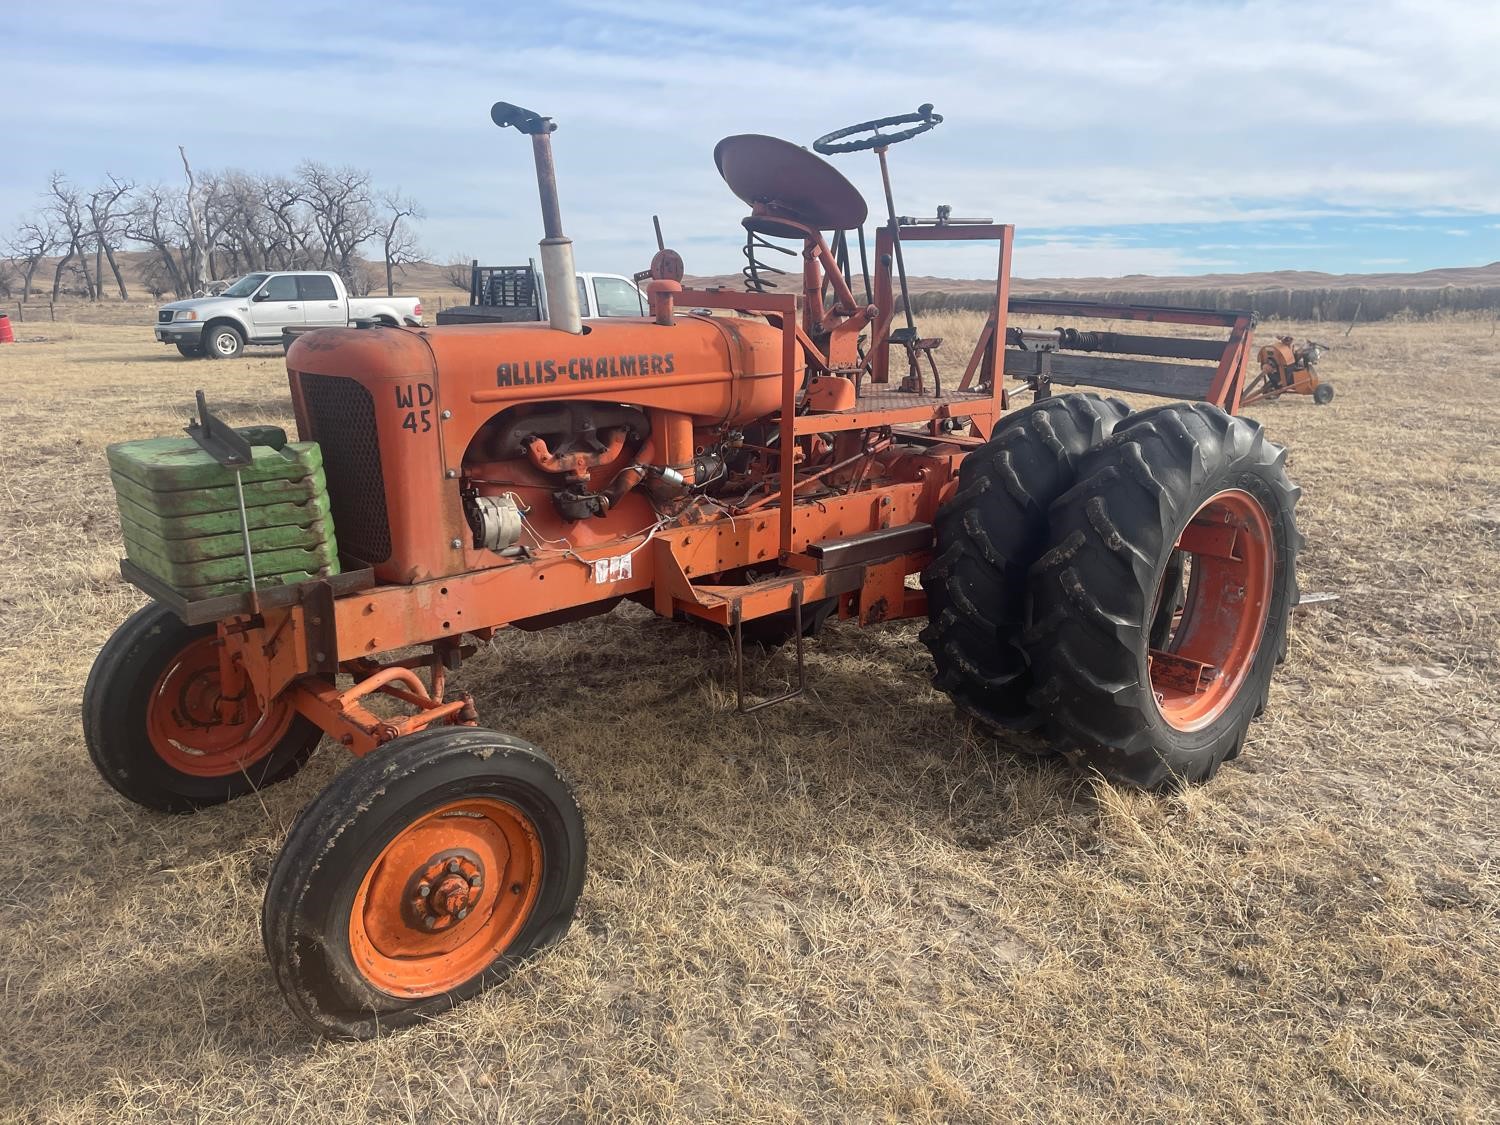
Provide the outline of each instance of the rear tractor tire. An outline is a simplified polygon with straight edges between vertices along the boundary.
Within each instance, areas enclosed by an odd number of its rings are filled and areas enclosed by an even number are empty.
[[[216,632],[213,626],[187,626],[167,608],[152,602],[135,613],[120,626],[97,655],[84,690],[82,712],[85,739],[92,761],[105,781],[124,796],[147,808],[179,814],[226,802],[292,776],[305,762],[321,738],[321,730],[282,701],[262,710],[251,693],[229,700],[221,694]]]
[[[509,736],[477,728],[444,727],[401,738],[346,768],[297,818],[270,875],[262,915],[263,940],[274,975],[294,1012],[310,1027],[331,1037],[366,1038],[429,1018],[505,978],[529,956],[561,939],[570,926],[585,877],[586,844],[582,816],[570,787],[552,762],[534,746]]]
[[[987,444],[961,461],[957,494],[937,513],[935,558],[921,576],[928,599],[929,623],[920,635],[936,662],[935,686],[948,693],[960,710],[992,730],[1029,730],[1039,721],[1028,700],[1031,678],[1022,639],[1026,616],[1028,570],[1047,546],[1049,505],[1073,484],[1078,458],[1107,437],[1130,410],[1122,401],[1078,392],[1045,399],[1004,418]]]
[[[1046,716],[1048,735],[1071,757],[1117,781],[1148,789],[1168,789],[1208,779],[1242,748],[1250,723],[1266,706],[1271,676],[1285,649],[1290,612],[1297,600],[1296,559],[1303,542],[1293,512],[1300,493],[1284,473],[1285,450],[1266,439],[1259,424],[1202,403],[1176,403],[1135,414],[1117,427],[1111,439],[1081,459],[1078,484],[1051,507],[1051,544],[1032,572],[1032,625],[1025,636],[1035,679],[1032,701]]]

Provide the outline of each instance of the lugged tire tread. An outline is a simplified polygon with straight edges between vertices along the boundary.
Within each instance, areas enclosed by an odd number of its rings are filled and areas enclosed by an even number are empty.
[[[1081,393],[1048,398],[1006,417],[986,445],[961,462],[957,492],[936,516],[936,556],[921,576],[929,607],[929,623],[920,634],[937,665],[933,683],[951,696],[960,710],[994,730],[1028,730],[1037,724],[1035,713],[1027,698],[1032,684],[1021,636],[1025,621],[1027,573],[1047,541],[1047,513],[1055,497],[1073,484],[1076,462],[1090,447],[1103,440],[1130,409],[1122,401]]]
[[[1214,733],[1211,745],[1190,755],[1163,745],[1149,718],[1157,713],[1149,683],[1140,683],[1138,659],[1150,622],[1159,564],[1187,504],[1201,504],[1208,481],[1249,472],[1276,496],[1282,512],[1271,513],[1277,544],[1278,574],[1285,573],[1285,599],[1272,590],[1276,657],[1284,658],[1290,609],[1297,601],[1295,561],[1303,542],[1293,510],[1301,491],[1285,477],[1285,450],[1267,440],[1258,423],[1230,415],[1205,403],[1175,403],[1134,414],[1080,461],[1077,484],[1057,499],[1050,512],[1053,545],[1041,554],[1031,573],[1032,620],[1023,637],[1036,677],[1030,701],[1046,715],[1047,734],[1109,778],[1145,788],[1162,788],[1212,777],[1223,761],[1240,753],[1248,724]],[[1270,672],[1262,682],[1245,685],[1258,696],[1254,715],[1264,709]]]

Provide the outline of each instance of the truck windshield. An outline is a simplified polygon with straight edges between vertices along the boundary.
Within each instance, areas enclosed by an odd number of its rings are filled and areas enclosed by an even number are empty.
[[[222,292],[221,296],[232,297],[246,297],[255,292],[268,277],[269,273],[253,273],[244,276]]]

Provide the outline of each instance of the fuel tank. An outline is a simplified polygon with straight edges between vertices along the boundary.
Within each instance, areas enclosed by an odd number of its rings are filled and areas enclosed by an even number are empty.
[[[464,454],[485,422],[515,405],[566,400],[618,403],[688,414],[696,425],[743,424],[776,412],[780,403],[781,331],[761,320],[681,314],[671,326],[636,318],[587,321],[581,336],[558,331],[545,324],[494,324],[409,328],[327,329],[299,336],[286,355],[300,438],[321,444],[334,524],[345,554],[373,566],[381,581],[414,582],[494,565],[493,555],[473,549],[459,491]]]

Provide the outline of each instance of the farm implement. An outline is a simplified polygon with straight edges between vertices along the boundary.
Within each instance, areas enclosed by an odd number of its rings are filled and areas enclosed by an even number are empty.
[[[1249,314],[1010,298],[1013,227],[986,219],[900,218],[893,203],[888,150],[940,124],[931,107],[825,135],[816,153],[874,152],[887,204],[868,253],[865,198],[822,156],[767,135],[732,135],[713,154],[724,181],[746,205],[746,292],[686,289],[679,255],[662,248],[651,262],[648,317],[581,320],[553,172],[550,119],[498,102],[491,118],[531,138],[542,204],[548,323],[326,329],[299,336],[286,356],[299,442],[272,428],[234,429],[202,402],[188,437],[111,447],[127,548],[122,574],[152,597],[101,649],[84,692],[84,730],[95,766],[120,793],[151,809],[189,813],[292,776],[324,735],[357,756],[295,820],[271,873],[262,915],[266,954],[292,1009],[320,1033],[360,1037],[424,1019],[494,983],[568,930],[585,876],[585,827],[570,785],[539,747],[485,728],[451,673],[502,628],[541,629],[608,612],[623,600],[724,631],[741,713],[795,698],[806,684],[805,641],[832,619],[865,625],[923,617],[937,685],[986,731],[1032,730],[1060,754],[1122,783],[1158,789],[1206,779],[1240,751],[1285,649],[1300,538],[1282,450],[1238,415],[1252,335]],[[907,255],[940,241],[984,241],[996,247],[995,300],[977,346],[945,375],[939,338],[922,335],[904,299]],[[745,684],[746,646],[789,643],[797,671],[788,691],[758,694]],[[789,246],[802,265],[799,293],[777,292],[766,255]],[[1145,410],[1076,385],[1174,400]],[[1221,338],[1140,332],[1151,324],[1217,330]],[[1109,330],[1057,324],[1106,318]]]
[[[1281,336],[1275,343],[1263,346],[1257,354],[1259,370],[1249,382],[1242,396],[1242,405],[1248,405],[1263,401],[1273,401],[1287,394],[1311,396],[1317,405],[1327,405],[1334,397],[1334,384],[1318,375],[1317,366],[1327,346],[1310,341],[1298,347],[1291,336]]]

